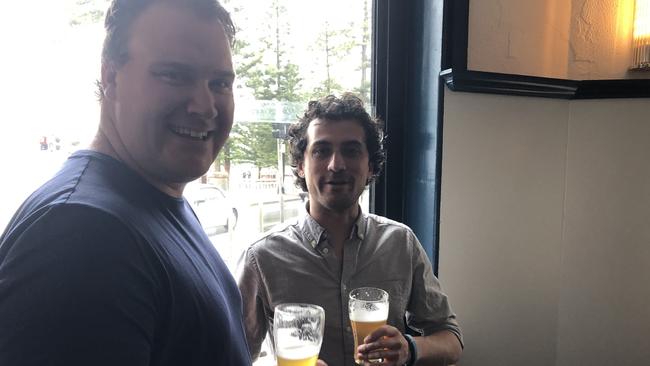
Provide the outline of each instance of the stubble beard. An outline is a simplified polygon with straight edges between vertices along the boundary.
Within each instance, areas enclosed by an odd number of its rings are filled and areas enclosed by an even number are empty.
[[[327,209],[338,213],[342,213],[354,207],[358,204],[358,200],[360,196],[354,192],[349,191],[339,192],[335,192],[329,191],[323,198],[322,203]]]

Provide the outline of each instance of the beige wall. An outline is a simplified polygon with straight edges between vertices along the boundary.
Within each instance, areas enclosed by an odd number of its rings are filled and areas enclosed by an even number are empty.
[[[640,365],[647,365],[650,357],[650,222],[650,99],[577,101],[445,92],[440,243],[440,277],[463,326],[467,346],[461,365]]]
[[[513,74],[530,75],[557,78],[565,78],[568,73],[568,42],[570,35],[570,23],[571,9],[569,0],[470,0],[468,39],[468,69],[477,71],[506,72]]]
[[[468,39],[468,69],[474,70],[578,80],[599,79],[650,78],[650,73],[628,72],[632,59],[632,29],[634,0],[470,0]]]

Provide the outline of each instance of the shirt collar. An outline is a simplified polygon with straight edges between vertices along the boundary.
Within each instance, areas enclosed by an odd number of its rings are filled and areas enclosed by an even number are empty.
[[[305,210],[299,220],[299,227],[304,236],[312,247],[316,248],[321,241],[326,237],[326,231],[308,212],[309,202],[306,202]],[[359,208],[360,213],[352,229],[351,235],[356,236],[360,241],[364,239],[368,219],[368,215]]]

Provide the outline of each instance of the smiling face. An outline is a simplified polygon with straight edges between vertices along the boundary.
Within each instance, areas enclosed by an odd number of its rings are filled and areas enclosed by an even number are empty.
[[[315,119],[309,125],[307,132],[307,145],[304,155],[304,160],[298,167],[298,174],[305,178],[310,200],[310,212],[313,216],[316,212],[330,211],[338,213],[356,212],[358,205],[358,200],[372,174],[369,163],[368,151],[365,142],[365,133],[360,124],[353,120],[334,121]]]
[[[169,194],[180,196],[185,183],[197,178],[206,172],[225,142],[232,126],[234,106],[232,88],[234,77],[230,46],[221,23],[215,19],[206,19],[190,9],[163,2],[151,5],[132,23],[128,45],[128,59],[122,66],[102,65],[102,82],[104,91],[102,120],[100,127],[104,145],[110,146],[110,154],[127,164],[155,186]]]

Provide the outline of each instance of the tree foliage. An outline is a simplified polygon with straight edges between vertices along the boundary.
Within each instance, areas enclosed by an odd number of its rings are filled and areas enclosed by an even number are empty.
[[[323,59],[323,78],[319,86],[315,91],[316,95],[340,94],[345,91],[341,84],[337,81],[334,75],[333,69],[336,64],[342,61],[342,58],[350,54],[356,45],[354,37],[354,24],[348,24],[346,27],[337,29],[333,28],[328,21],[325,21],[323,30],[319,34],[313,47],[312,48],[314,52],[321,55]]]
[[[277,144],[276,140],[272,135],[272,124],[264,121],[259,123],[237,123],[233,126],[228,143],[229,147],[230,161],[234,163],[253,163],[259,168],[277,166]]]
[[[299,84],[302,79],[299,74],[299,70],[297,65],[288,62],[279,69],[272,65],[261,65],[248,72],[246,76],[245,85],[253,90],[251,91],[257,100],[271,100],[295,102],[303,100]]]
[[[102,22],[104,19],[106,10],[110,4],[110,0],[67,0],[72,3],[70,5],[73,10],[69,24],[72,26],[77,26],[87,24],[93,24]]]
[[[238,77],[257,100],[292,102],[302,102],[305,98],[300,86],[302,79],[298,65],[290,61],[288,56],[290,49],[286,41],[290,27],[285,17],[286,9],[283,5],[281,0],[273,0],[272,5],[267,13],[268,24],[261,25],[266,29],[265,36],[254,43],[238,39],[233,50],[234,55],[238,64],[236,69]],[[235,163],[247,162],[255,164],[259,168],[277,166],[277,141],[272,135],[272,123],[251,121],[241,121],[246,123],[238,123],[233,126],[225,159]]]
[[[242,63],[238,68],[238,76],[251,91],[257,100],[302,101],[304,97],[301,88],[302,79],[298,65],[290,61],[289,53],[291,49],[286,40],[290,31],[290,25],[286,18],[286,9],[281,0],[273,0],[272,5],[267,13],[268,23],[261,25],[266,31],[261,39],[254,45],[243,41],[235,51]]]

